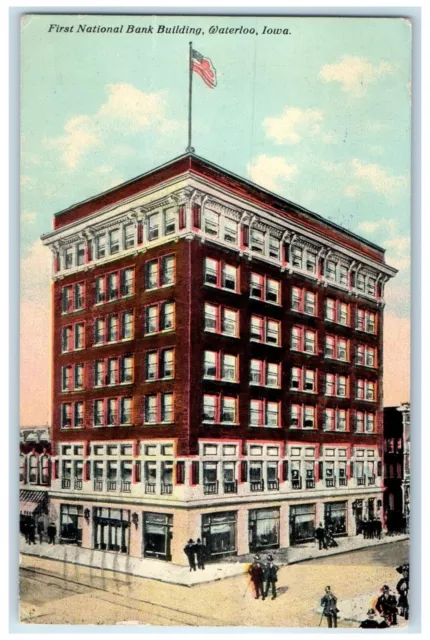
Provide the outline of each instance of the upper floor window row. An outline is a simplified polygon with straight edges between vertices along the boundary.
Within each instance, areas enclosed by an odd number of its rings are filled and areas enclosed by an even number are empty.
[[[280,282],[269,277],[252,272],[250,279],[250,297],[254,298],[275,304],[280,304]]]
[[[150,290],[171,285],[175,283],[175,255],[168,255],[146,262],[145,267],[145,286],[146,290]]]
[[[95,300],[96,304],[113,301],[125,297],[133,295],[134,291],[134,277],[135,275],[134,268],[127,268],[121,270],[97,277],[96,282],[96,295]]]
[[[133,338],[134,332],[134,316],[132,311],[126,311],[119,314],[113,314],[106,317],[95,319],[94,326],[94,345],[102,345],[108,343],[116,342],[120,340],[128,340]]]
[[[317,255],[313,252],[306,248],[301,247],[293,245],[290,249],[290,262],[293,267],[307,272],[315,275],[317,271]]]
[[[117,227],[96,235],[95,240],[95,259],[102,259],[109,255],[114,255],[120,252],[121,249],[129,249],[136,245],[136,225],[132,222]]]
[[[230,265],[221,260],[217,260],[210,258],[205,258],[204,267],[204,283],[210,285],[237,293],[239,289],[238,282],[238,268],[232,265]]]
[[[219,305],[213,305],[206,303],[204,309],[204,330],[233,337],[238,337],[239,333],[239,315],[238,311]]]
[[[329,259],[325,261],[325,276],[327,280],[334,282],[342,286],[347,287],[349,283],[348,267],[340,262],[336,260],[331,260]]]
[[[238,241],[238,222],[230,218],[222,216],[218,213],[207,208],[204,213],[204,224],[203,229],[206,234],[215,238],[219,238],[228,243],[237,245]]]
[[[85,348],[84,347],[85,337],[85,327],[84,323],[78,323],[68,326],[62,327],[61,339],[62,351],[63,353]]]
[[[256,253],[278,260],[280,259],[280,240],[276,237],[268,232],[264,232],[255,228],[251,228],[249,243],[250,249]]]
[[[377,282],[375,277],[369,274],[359,272],[355,274],[355,288],[359,291],[367,294],[375,298],[376,292],[376,282]]]
[[[63,287],[61,292],[62,308],[62,313],[64,314],[83,309],[85,305],[85,287],[84,283],[75,283],[75,284]]]

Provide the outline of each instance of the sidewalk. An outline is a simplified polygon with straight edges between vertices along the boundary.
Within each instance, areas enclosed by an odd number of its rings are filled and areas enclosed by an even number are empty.
[[[253,554],[227,559],[221,563],[210,563],[206,565],[206,569],[190,572],[189,568],[158,560],[146,558],[137,558],[116,553],[82,548],[70,545],[48,545],[48,543],[29,545],[22,538],[20,548],[22,554],[44,558],[100,569],[109,570],[121,573],[131,574],[135,576],[190,587],[195,585],[219,580],[240,575],[246,572],[249,564],[252,560]],[[362,536],[338,539],[338,548],[319,551],[316,543],[270,551],[274,556],[276,563],[281,566],[327,556],[350,552],[356,550],[408,539],[408,535],[384,537],[380,540],[364,540]],[[259,555],[264,559],[268,552],[263,552]]]

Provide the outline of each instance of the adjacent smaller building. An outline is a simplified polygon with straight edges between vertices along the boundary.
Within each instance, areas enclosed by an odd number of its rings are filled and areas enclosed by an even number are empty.
[[[48,490],[51,482],[51,445],[50,428],[47,424],[40,426],[26,426],[20,428],[20,478],[20,519],[21,523],[26,519],[38,520],[42,518],[44,522],[48,520],[49,514]]]
[[[384,506],[385,523],[388,531],[394,532],[406,529],[405,508],[405,441],[404,422],[397,406],[384,408]]]

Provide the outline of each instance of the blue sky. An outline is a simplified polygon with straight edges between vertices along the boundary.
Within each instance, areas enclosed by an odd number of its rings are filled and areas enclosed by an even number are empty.
[[[24,277],[43,256],[38,240],[41,234],[51,229],[53,213],[165,162],[184,152],[187,141],[188,43],[191,38],[196,49],[211,59],[217,70],[218,86],[212,91],[194,74],[193,144],[198,154],[278,193],[387,248],[387,261],[400,270],[387,292],[387,314],[406,322],[409,315],[410,158],[410,25],[402,19],[142,17],[56,16],[26,16],[22,25],[21,120],[21,234],[23,263],[22,298],[39,297],[37,282]],[[129,24],[157,29],[158,25],[200,27],[204,33],[197,35],[124,34]],[[240,27],[254,28],[258,35],[209,35],[209,27]],[[93,26],[124,26],[122,34],[76,33],[78,24]],[[264,26],[291,30],[289,35],[262,35]],[[75,27],[72,33],[47,32],[53,24]]]

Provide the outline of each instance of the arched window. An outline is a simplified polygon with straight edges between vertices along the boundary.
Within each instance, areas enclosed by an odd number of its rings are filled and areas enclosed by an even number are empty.
[[[20,456],[20,482],[25,482],[25,472],[26,460],[24,455],[22,453]]]
[[[29,458],[29,483],[33,484],[37,484],[38,480],[38,457],[32,454]]]
[[[46,454],[41,457],[40,463],[41,475],[41,484],[49,484],[50,478],[50,469],[49,458]]]

